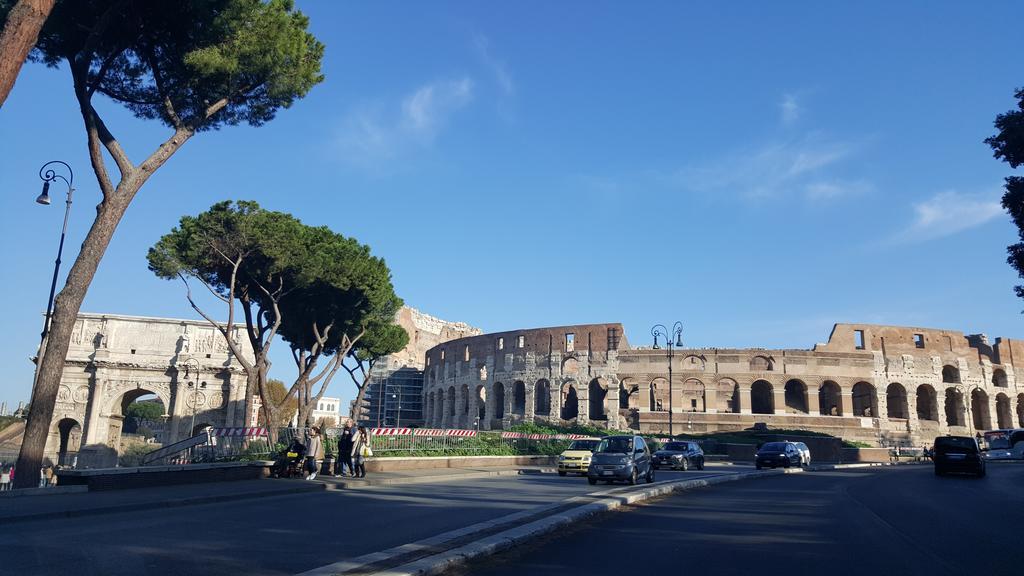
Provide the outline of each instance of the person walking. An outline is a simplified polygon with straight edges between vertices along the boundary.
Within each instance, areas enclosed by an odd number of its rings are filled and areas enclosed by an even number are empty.
[[[337,465],[337,472],[334,476],[346,476],[346,466],[350,475],[355,476],[355,470],[353,464],[353,448],[355,433],[352,420],[347,420],[339,435],[338,443],[339,461]]]
[[[44,469],[44,479],[45,477],[44,487],[49,487],[53,484],[54,472],[52,466],[46,466]]]
[[[319,434],[320,430],[317,426],[312,426],[309,433],[310,438],[307,444],[306,461],[306,470],[308,473],[307,480],[313,480],[316,478],[318,469],[318,461],[322,459],[323,453],[323,445]]]
[[[366,476],[365,462],[367,458],[371,457],[373,453],[370,444],[368,434],[364,426],[359,426],[355,435],[353,442],[352,456],[355,464],[353,476],[363,478]]]
[[[3,467],[0,470],[0,491],[6,491],[10,489],[11,476],[10,471],[7,467]]]

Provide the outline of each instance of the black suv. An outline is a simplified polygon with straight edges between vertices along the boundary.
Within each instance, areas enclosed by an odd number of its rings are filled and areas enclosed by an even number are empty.
[[[801,452],[795,444],[791,442],[768,442],[759,448],[755,457],[755,465],[756,469],[761,469],[764,467],[774,468],[779,466],[787,468],[791,466],[800,467],[803,459]]]
[[[652,461],[654,469],[666,468],[679,469],[685,471],[691,469],[704,470],[704,453],[698,444],[694,442],[678,441],[670,441],[659,450],[654,453]]]
[[[951,472],[972,473],[980,477],[984,477],[986,473],[986,465],[981,455],[981,451],[975,438],[967,436],[940,436],[935,439],[933,452],[934,472],[937,477]]]

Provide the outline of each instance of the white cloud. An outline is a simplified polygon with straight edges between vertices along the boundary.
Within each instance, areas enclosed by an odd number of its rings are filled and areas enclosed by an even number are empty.
[[[494,77],[496,83],[503,94],[507,96],[513,94],[515,90],[515,86],[511,75],[505,63],[495,58],[490,51],[490,44],[488,38],[481,34],[474,35],[474,44],[481,60]]]
[[[827,172],[852,155],[858,146],[848,142],[827,140],[813,133],[801,138],[769,143],[754,149],[730,154],[698,167],[693,166],[682,169],[674,176],[677,183],[685,187],[700,191],[727,191],[750,197],[776,197],[803,191],[809,197],[820,199],[838,197],[853,187],[843,186]]]
[[[342,152],[348,160],[360,163],[372,163],[395,156],[412,143],[423,146],[430,145],[448,123],[454,114],[471,103],[473,99],[474,82],[470,77],[464,77],[454,80],[443,80],[420,86],[403,98],[398,106],[390,105],[381,102],[351,110],[342,121],[337,141]]]
[[[862,181],[854,181],[832,180],[830,181],[817,181],[807,184],[804,189],[804,195],[808,200],[817,201],[824,201],[842,197],[858,195],[868,192],[873,188],[869,183]]]
[[[786,125],[790,125],[796,122],[799,118],[801,114],[801,108],[796,96],[793,94],[785,94],[780,104],[781,122]]]
[[[913,205],[914,219],[907,229],[896,237],[897,241],[910,242],[938,238],[954,234],[967,229],[982,225],[1003,213],[1000,202],[991,195],[969,195],[950,190],[938,193],[927,199]]]

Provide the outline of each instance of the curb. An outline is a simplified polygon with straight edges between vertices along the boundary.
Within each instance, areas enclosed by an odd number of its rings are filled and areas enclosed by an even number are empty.
[[[516,526],[461,546],[390,568],[377,571],[366,570],[371,566],[416,550],[428,550],[462,535],[479,532],[483,526],[499,524],[514,517],[525,518],[536,515],[537,510],[527,510],[499,519],[464,528],[421,541],[303,572],[299,576],[339,576],[345,574],[359,574],[363,576],[432,576],[476,558],[497,553],[523,542],[542,536],[560,527],[594,515],[615,510],[625,505],[639,503],[655,497],[730,482],[803,472],[797,469],[747,472],[687,480],[673,481],[632,492],[605,495],[593,502],[585,504]],[[541,508],[559,508],[559,503]]]
[[[6,517],[0,515],[0,524],[6,524],[29,521],[58,518],[71,518],[166,508],[172,508],[196,505],[287,495],[302,493],[324,491],[325,487],[321,484],[308,483],[279,489],[252,491],[236,494],[191,497],[152,501],[128,504],[122,504],[99,508],[91,508],[54,511]]]
[[[557,469],[546,467],[539,469],[523,469],[475,472],[464,474],[456,474],[416,476],[401,478],[393,478],[358,480],[321,480],[327,491],[334,491],[346,489],[360,489],[372,487],[385,487],[428,483],[443,482],[506,476],[533,475],[555,473]]]

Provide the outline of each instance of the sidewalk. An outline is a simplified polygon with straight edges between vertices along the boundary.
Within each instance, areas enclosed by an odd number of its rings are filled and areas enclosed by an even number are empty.
[[[311,482],[300,479],[269,479],[175,485],[147,488],[90,492],[65,493],[54,490],[53,494],[0,499],[0,524],[55,518],[63,518],[195,505],[330,490],[438,482],[453,482],[467,479],[549,472],[555,469],[540,467],[501,467],[497,468],[470,468],[426,469],[369,474],[366,479],[322,477]]]

